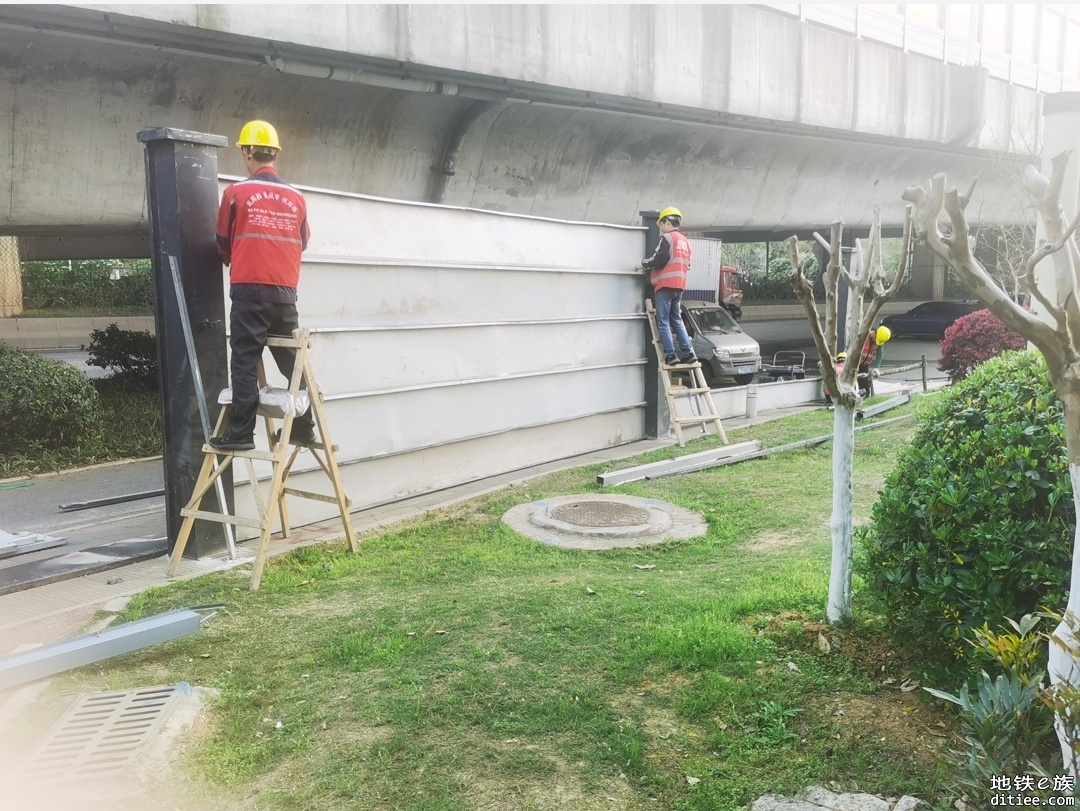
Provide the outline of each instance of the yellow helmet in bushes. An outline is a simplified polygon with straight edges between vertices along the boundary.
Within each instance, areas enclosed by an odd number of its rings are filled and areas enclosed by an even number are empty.
[[[281,147],[276,129],[266,121],[260,120],[253,120],[243,126],[236,145],[241,147],[248,146],[261,147],[280,151]]]

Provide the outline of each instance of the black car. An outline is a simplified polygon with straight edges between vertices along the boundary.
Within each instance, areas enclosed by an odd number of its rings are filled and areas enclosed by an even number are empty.
[[[976,301],[950,300],[923,303],[902,314],[896,314],[885,317],[881,323],[892,332],[892,337],[919,337],[940,339],[944,337],[945,330],[959,317],[984,309],[984,305]]]

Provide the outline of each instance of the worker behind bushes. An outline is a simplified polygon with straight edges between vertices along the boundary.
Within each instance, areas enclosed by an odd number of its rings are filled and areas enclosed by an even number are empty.
[[[286,183],[275,171],[274,162],[281,149],[276,129],[266,121],[254,120],[243,126],[237,143],[249,177],[226,188],[218,212],[216,234],[218,251],[224,263],[230,266],[230,296],[232,301],[230,323],[232,406],[225,436],[210,438],[208,444],[219,449],[253,450],[258,401],[257,367],[269,335],[291,337],[298,324],[296,298],[302,251],[306,248],[310,234],[305,200],[300,192]],[[308,446],[315,441],[310,409],[294,418],[289,441]],[[271,353],[281,373],[291,380],[296,354],[293,348],[271,347]]]
[[[672,206],[661,210],[657,223],[661,233],[659,243],[653,255],[641,262],[642,268],[650,272],[650,281],[653,287],[658,331],[664,354],[665,365],[690,364],[697,362],[689,337],[681,316],[681,298],[686,287],[691,255],[691,247],[688,239],[679,230],[682,215],[680,211]],[[679,353],[677,357],[672,334],[678,343]]]

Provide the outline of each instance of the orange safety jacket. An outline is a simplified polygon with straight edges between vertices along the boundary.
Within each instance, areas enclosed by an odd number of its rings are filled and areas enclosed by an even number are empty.
[[[868,334],[863,346],[860,359],[860,367],[866,366],[870,366],[875,362],[877,354],[877,345],[872,333]]]
[[[670,246],[670,257],[667,264],[661,268],[652,271],[650,275],[650,281],[655,291],[665,287],[683,290],[687,288],[687,279],[691,256],[691,248],[688,238],[679,231],[674,230],[661,236],[661,239],[668,239]]]
[[[299,278],[302,251],[306,248],[310,233],[308,226],[306,204],[302,194],[282,180],[268,165],[254,174],[225,188],[219,209],[216,231],[218,252],[224,263],[230,265],[230,283],[235,284],[257,284],[296,288]]]

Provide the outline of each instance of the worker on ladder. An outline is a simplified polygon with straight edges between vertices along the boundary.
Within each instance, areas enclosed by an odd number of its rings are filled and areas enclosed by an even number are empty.
[[[681,298],[686,287],[691,256],[691,247],[688,239],[680,230],[682,213],[676,208],[668,206],[660,212],[657,223],[662,234],[654,254],[640,263],[643,269],[650,272],[650,281],[653,288],[659,338],[664,352],[664,362],[667,366],[697,363],[691,342],[681,316]],[[675,340],[677,340],[680,354],[676,356]]]
[[[257,368],[269,335],[289,337],[299,325],[295,301],[302,254],[309,240],[306,203],[302,194],[276,175],[274,164],[281,147],[276,129],[266,121],[254,120],[243,126],[237,143],[249,177],[227,187],[220,203],[216,232],[218,251],[225,265],[230,265],[230,296],[232,301],[230,323],[232,406],[224,436],[208,438],[209,445],[220,450],[253,450],[258,401]],[[289,442],[306,446],[316,442],[310,410],[294,417]],[[296,354],[293,348],[271,346],[271,353],[282,374],[291,379]]]

